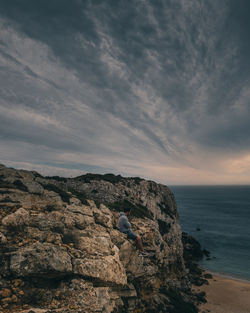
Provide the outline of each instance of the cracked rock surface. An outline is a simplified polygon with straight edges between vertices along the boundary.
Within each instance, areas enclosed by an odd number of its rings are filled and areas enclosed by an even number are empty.
[[[72,179],[53,177],[54,178],[43,177],[37,173],[9,168],[0,165],[0,312],[46,313],[53,312],[105,312],[174,312],[173,292],[179,295],[191,310],[186,312],[196,312],[189,281],[183,258],[183,248],[180,229],[174,196],[168,187],[138,178],[124,178],[112,175],[93,175],[89,174]],[[131,219],[133,230],[141,236],[146,250],[152,253],[152,257],[140,257],[133,241],[127,239],[117,228],[119,213],[125,206],[131,206],[133,213]]]

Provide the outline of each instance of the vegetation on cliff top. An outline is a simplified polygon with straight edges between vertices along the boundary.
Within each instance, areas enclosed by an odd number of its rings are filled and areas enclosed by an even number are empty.
[[[109,203],[108,206],[109,208],[120,212],[120,211],[124,211],[125,208],[130,208],[131,210],[131,215],[140,218],[144,218],[146,217],[152,219],[152,215],[150,211],[144,206],[140,204],[134,204],[127,200],[126,200],[119,202]]]

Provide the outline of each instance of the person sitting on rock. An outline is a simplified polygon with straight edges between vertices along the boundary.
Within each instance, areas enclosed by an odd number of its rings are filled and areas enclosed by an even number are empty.
[[[123,212],[120,212],[120,215],[118,223],[118,227],[120,231],[121,232],[126,234],[128,239],[130,239],[135,240],[140,251],[139,255],[145,256],[148,254],[144,251],[143,247],[141,237],[135,233],[131,231],[131,225],[128,219],[129,214],[130,216],[131,210],[130,208],[125,208]]]

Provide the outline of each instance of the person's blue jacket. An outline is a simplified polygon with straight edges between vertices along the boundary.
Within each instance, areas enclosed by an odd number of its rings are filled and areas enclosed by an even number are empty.
[[[131,225],[128,220],[127,216],[124,212],[120,212],[120,215],[118,223],[118,227],[121,232],[126,233],[129,229],[130,231]]]

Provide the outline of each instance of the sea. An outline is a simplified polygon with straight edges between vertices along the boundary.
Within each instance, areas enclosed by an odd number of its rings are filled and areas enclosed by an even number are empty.
[[[170,186],[175,196],[180,219],[180,224],[183,231],[189,233],[199,241],[203,249],[209,250],[211,254],[209,259],[205,258],[199,263],[202,267],[212,272],[239,279],[250,280],[250,186]]]

